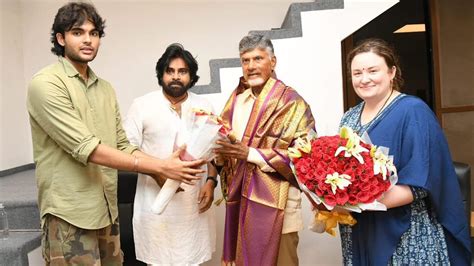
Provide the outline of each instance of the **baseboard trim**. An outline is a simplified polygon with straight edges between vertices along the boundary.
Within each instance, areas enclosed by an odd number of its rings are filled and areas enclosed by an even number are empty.
[[[27,164],[12,168],[0,171],[0,177],[6,176],[18,173],[23,171],[35,169],[35,164],[33,163],[29,163],[31,164]]]

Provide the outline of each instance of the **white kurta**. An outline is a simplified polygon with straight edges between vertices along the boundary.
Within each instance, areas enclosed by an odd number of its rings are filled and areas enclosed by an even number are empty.
[[[152,178],[146,175],[139,174],[134,204],[133,227],[136,255],[138,260],[151,264],[166,265],[190,265],[199,264],[211,259],[212,254],[215,250],[216,227],[215,222],[215,211],[213,206],[203,214],[199,214],[198,198],[201,185],[205,183],[205,177],[200,184],[193,186],[182,184],[181,187],[186,191],[175,194],[163,213],[159,215],[151,212],[151,207],[160,188]],[[144,152],[158,158],[167,158],[172,154],[177,133],[185,130],[185,121],[189,118],[192,107],[212,111],[212,106],[204,97],[188,92],[188,98],[181,105],[182,118],[174,111],[160,89],[135,99],[124,122],[124,128],[131,143],[138,146]]]

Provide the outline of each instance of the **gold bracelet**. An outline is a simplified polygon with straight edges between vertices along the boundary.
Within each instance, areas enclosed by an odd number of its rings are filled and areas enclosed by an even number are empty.
[[[138,172],[139,157],[135,156],[134,157],[134,163],[133,172]]]

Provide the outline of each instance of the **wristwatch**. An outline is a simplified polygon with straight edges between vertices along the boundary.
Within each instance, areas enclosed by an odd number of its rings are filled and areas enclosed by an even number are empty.
[[[214,183],[214,188],[217,187],[218,181],[216,177],[212,176],[208,176],[206,180],[207,183],[208,180],[212,180]]]

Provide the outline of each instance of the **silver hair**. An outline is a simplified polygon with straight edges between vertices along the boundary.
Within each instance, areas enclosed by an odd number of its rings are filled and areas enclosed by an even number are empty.
[[[257,48],[266,50],[268,53],[270,57],[274,56],[274,49],[271,40],[263,35],[259,34],[251,34],[244,36],[239,43],[239,51],[240,55],[247,52],[251,51]]]

